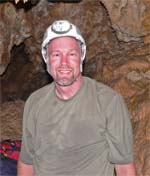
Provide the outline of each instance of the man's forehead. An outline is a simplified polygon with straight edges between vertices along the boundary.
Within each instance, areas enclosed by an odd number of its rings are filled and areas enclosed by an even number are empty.
[[[67,47],[65,48],[69,48],[69,47],[78,49],[79,47],[79,43],[75,38],[71,37],[59,37],[61,38],[56,38],[51,41],[48,45],[48,48],[53,48],[58,47],[62,48],[60,47],[64,48]]]

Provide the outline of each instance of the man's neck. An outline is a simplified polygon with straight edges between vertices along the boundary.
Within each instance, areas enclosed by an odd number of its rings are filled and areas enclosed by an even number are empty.
[[[58,97],[65,100],[69,99],[75,95],[80,88],[83,80],[83,78],[81,74],[77,79],[72,85],[68,86],[61,86],[57,84],[55,84],[55,92]]]

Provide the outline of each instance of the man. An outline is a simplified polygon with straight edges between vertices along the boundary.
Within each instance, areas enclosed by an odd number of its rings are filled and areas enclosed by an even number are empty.
[[[64,20],[56,21],[46,30],[42,46],[42,54],[47,66],[47,71],[52,75],[54,82],[38,90],[31,95],[27,101],[24,109],[22,146],[20,155],[20,159],[18,163],[18,176],[29,176],[31,175],[40,176],[113,176],[115,171],[117,176],[135,176],[135,171],[133,162],[132,139],[132,130],[128,111],[122,97],[113,90],[105,85],[87,77],[83,77],[81,73],[83,61],[86,53],[86,47],[85,42],[78,28],[69,22]]]

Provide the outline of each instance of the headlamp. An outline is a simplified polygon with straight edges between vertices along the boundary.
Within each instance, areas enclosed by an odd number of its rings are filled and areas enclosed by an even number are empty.
[[[64,21],[60,20],[62,21],[55,21],[52,25],[51,30],[52,28],[52,31],[58,34],[62,34],[66,33],[70,31],[72,27],[70,23],[68,21],[62,20]]]

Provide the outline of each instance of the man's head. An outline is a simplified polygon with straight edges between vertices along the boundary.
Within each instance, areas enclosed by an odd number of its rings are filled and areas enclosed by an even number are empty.
[[[46,57],[48,58],[50,67],[50,73],[54,80],[57,85],[62,86],[70,86],[78,80],[78,79],[81,75],[80,67],[81,63],[81,50],[79,42],[74,38],[69,36],[70,37],[62,37],[53,39],[49,44],[47,47],[47,55]]]
[[[52,41],[53,40],[57,38],[66,37],[72,37],[76,39],[80,45],[81,51],[80,66],[80,70],[82,73],[82,68],[83,60],[85,59],[86,51],[86,47],[85,42],[82,36],[81,35],[80,30],[74,25],[68,21],[64,20],[57,20],[59,21],[54,21],[47,29],[44,35],[44,37],[42,45],[42,55],[47,66],[47,71],[51,74],[50,72],[51,66],[49,62],[49,58],[50,59],[47,54],[47,50],[48,46]]]

